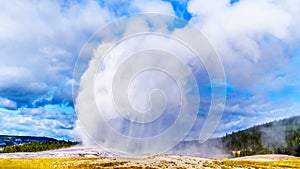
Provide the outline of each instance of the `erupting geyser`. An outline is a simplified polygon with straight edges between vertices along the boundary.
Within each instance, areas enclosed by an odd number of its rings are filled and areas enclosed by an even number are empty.
[[[98,145],[105,149],[115,153],[136,154],[161,153],[169,150],[185,138],[192,128],[199,117],[198,113],[201,109],[200,91],[201,85],[201,74],[206,73],[209,78],[211,91],[210,95],[211,101],[210,107],[207,111],[199,139],[203,142],[208,139],[217,126],[224,108],[225,98],[225,78],[222,66],[215,52],[204,36],[196,29],[184,21],[172,16],[157,14],[133,15],[132,16],[118,20],[108,25],[94,34],[82,49],[75,68],[74,96],[76,111],[78,113],[79,123],[90,139]]]

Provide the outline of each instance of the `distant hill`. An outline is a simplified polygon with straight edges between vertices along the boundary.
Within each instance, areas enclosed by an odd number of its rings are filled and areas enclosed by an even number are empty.
[[[300,156],[300,116],[295,116],[297,117],[293,117],[256,126],[243,130],[226,134],[226,136],[219,138],[211,139],[201,145],[198,141],[185,141],[181,143],[174,148],[174,152],[183,154],[188,155],[193,155],[205,157],[216,157],[218,156],[223,157],[227,154],[231,154],[231,156],[242,156],[260,154],[286,154],[291,155]]]
[[[53,138],[44,137],[24,136],[16,136],[0,135],[0,153],[4,153],[25,152],[37,152],[41,151],[52,150],[62,148],[67,148],[75,145],[79,143],[77,142],[67,141],[61,140],[57,140]]]
[[[57,142],[59,141],[53,138],[43,137],[26,136],[14,136],[4,135],[0,135],[0,147],[2,147],[16,145],[27,143],[34,142],[44,143],[45,142]]]

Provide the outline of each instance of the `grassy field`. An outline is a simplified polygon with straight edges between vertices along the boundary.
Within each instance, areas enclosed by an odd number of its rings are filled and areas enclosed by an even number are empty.
[[[300,168],[300,158],[293,158],[282,160],[271,161],[239,160],[229,160],[231,159],[215,160],[199,159],[197,163],[196,157],[193,162],[189,161],[181,161],[180,157],[174,158],[159,158],[155,160],[149,160],[150,158],[139,159],[113,158],[38,158],[16,159],[0,159],[0,169],[10,169],[14,168],[25,169],[53,169],[51,168],[60,169],[76,169],[83,168],[81,169],[90,168],[134,168],[132,169],[139,168],[201,168],[205,167],[210,168]]]
[[[273,168],[272,169],[276,168],[280,169],[285,168],[300,168],[300,160],[298,159],[281,160],[275,161],[263,161],[243,160],[230,160],[226,159],[224,160],[220,160],[206,161],[204,164],[205,167],[216,168],[258,168],[265,169],[263,168],[269,169]]]
[[[53,169],[51,168],[60,169],[64,169],[68,168],[72,169],[87,168],[98,168],[118,166],[120,163],[116,162],[116,163],[111,162],[104,159],[88,158],[29,158],[25,159],[0,159],[0,168],[3,169],[11,169],[15,168],[22,169]]]

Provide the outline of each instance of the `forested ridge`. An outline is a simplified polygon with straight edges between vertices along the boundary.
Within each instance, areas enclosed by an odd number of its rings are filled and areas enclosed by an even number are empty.
[[[27,143],[32,142],[56,142],[59,140],[52,138],[45,137],[29,136],[20,136],[4,135],[0,135],[0,148],[2,147],[15,145]]]
[[[251,155],[266,154],[286,154],[291,155],[300,156],[300,116],[298,116],[289,118],[254,126],[247,129],[235,132],[229,133],[222,137],[210,139],[203,143],[200,143],[198,140],[184,141],[177,145],[173,150],[173,152],[182,154],[193,155],[204,157],[214,157],[219,156],[224,157],[228,155],[232,157]]]
[[[291,155],[300,156],[300,116],[295,116],[297,117],[293,117],[256,126],[240,131],[229,134],[221,138],[222,143],[225,150],[232,153],[232,151],[240,151],[241,156],[245,155],[260,154],[287,154]]]
[[[41,151],[52,150],[62,148],[67,148],[72,146],[78,144],[77,142],[65,141],[57,141],[55,142],[30,142],[22,144],[9,146],[3,147],[4,148],[0,149],[0,153],[6,153],[23,152],[37,152]]]
[[[0,135],[0,153],[4,153],[23,152],[36,152],[41,151],[52,150],[61,148],[65,148],[78,144],[78,142],[67,141],[63,140],[59,140],[52,138],[46,137],[26,136],[18,136],[4,135]]]

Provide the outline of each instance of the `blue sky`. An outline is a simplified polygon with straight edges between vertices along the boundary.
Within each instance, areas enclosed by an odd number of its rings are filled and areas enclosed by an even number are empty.
[[[254,125],[300,114],[300,76],[299,72],[300,56],[300,18],[294,16],[300,16],[300,2],[291,0],[283,1],[276,0],[272,1],[264,0],[258,1],[248,0],[232,1],[226,0],[214,1],[194,0],[189,1],[177,0],[161,0],[108,1],[104,0],[92,1],[44,0],[46,1],[0,1],[0,9],[0,134],[46,136],[61,139],[74,139],[76,134],[74,129],[77,118],[74,108],[72,94],[72,73],[80,49],[92,34],[98,29],[120,17],[143,12],[155,12],[175,15],[188,21],[202,31],[212,44],[222,60],[227,79],[227,102],[221,122],[214,136],[224,135],[224,133],[246,128]],[[189,136],[192,139],[196,139],[197,128],[196,126]]]

